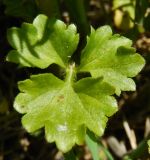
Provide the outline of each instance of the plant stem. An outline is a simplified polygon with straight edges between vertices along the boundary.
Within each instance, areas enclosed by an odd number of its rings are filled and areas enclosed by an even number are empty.
[[[72,21],[76,24],[77,24],[78,29],[82,37],[83,35],[83,37],[86,36],[88,33],[89,35],[90,29],[90,27],[88,22],[87,19],[85,8],[84,4],[84,0],[65,0],[65,2],[68,8]]]
[[[80,41],[78,47],[76,51],[73,55],[72,58],[76,63],[77,64],[81,63],[80,62],[80,54],[83,48],[86,44],[86,39],[88,34],[90,34],[90,24],[88,22],[86,12],[86,8],[88,8],[89,2],[86,2],[90,0],[64,0],[65,3],[68,9],[71,20],[71,22],[75,23],[77,26],[78,31],[80,34]]]
[[[93,139],[93,135],[92,135],[89,133],[91,132],[87,133],[86,137],[86,141],[87,145],[90,150],[92,154],[93,160],[100,160],[99,153],[99,148],[98,143],[94,140]]]
[[[88,130],[87,132],[86,139],[86,143],[92,154],[93,160],[100,160],[104,158],[99,155],[99,150],[102,150],[107,158],[109,160],[114,160],[114,159],[110,152],[105,148],[101,142],[98,142],[97,138],[96,137],[93,133]]]
[[[108,160],[114,160],[113,156],[111,154],[108,149],[104,147],[102,143],[100,141],[99,145],[100,149],[102,149],[106,156]]]
[[[75,63],[71,64],[70,64],[66,71],[66,78],[65,79],[66,83],[71,84],[75,81],[76,77],[75,64]]]
[[[148,156],[148,146],[147,141],[150,137],[149,135],[148,137],[143,140],[138,146],[136,149],[129,153],[124,156],[124,160],[134,159],[143,158],[146,156]]]

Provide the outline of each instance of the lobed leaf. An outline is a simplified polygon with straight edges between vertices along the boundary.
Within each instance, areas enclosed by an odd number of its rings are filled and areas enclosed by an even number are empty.
[[[66,68],[66,76],[65,80],[61,80],[50,73],[48,73],[31,76],[31,78],[20,82],[18,84],[20,92],[16,98],[14,104],[15,109],[24,115],[22,119],[23,126],[30,132],[33,132],[41,128],[45,128],[46,139],[50,142],[55,142],[58,148],[64,152],[68,151],[76,144],[82,144],[84,141],[87,128],[99,136],[103,134],[106,124],[108,118],[117,111],[117,104],[115,98],[111,96],[115,93],[119,95],[121,91],[135,90],[135,83],[131,78],[135,76],[141,70],[144,65],[144,59],[131,47],[132,43],[129,39],[116,34],[112,36],[112,29],[107,25],[96,30],[92,29],[90,35],[87,40],[87,44],[82,52],[80,65],[76,71],[74,64],[68,67],[70,58],[76,49],[80,38],[76,32],[76,27],[73,25],[66,26],[62,21],[48,19],[45,15],[40,15],[35,18],[33,24],[25,23],[22,24],[21,28],[17,28],[15,27],[8,30],[8,40],[14,50],[10,51],[7,57],[7,60],[17,63],[22,66],[31,67],[45,68],[54,63],[62,67]],[[75,82],[76,72],[89,72],[91,73],[91,77],[82,78],[81,80]]]
[[[22,122],[24,126],[29,132],[33,132],[40,128],[45,127],[45,131],[46,137],[49,142],[56,142],[58,148],[64,152],[68,151],[76,144],[82,144],[84,141],[86,131],[86,127],[87,128],[99,136],[102,135],[106,126],[107,118],[117,111],[117,104],[115,99],[109,95],[111,95],[114,93],[114,89],[106,83],[100,78],[85,78],[73,84],[71,81],[63,81],[54,76],[53,74],[48,73],[46,74],[41,74],[33,76],[29,79],[21,82],[19,82],[19,88],[21,92],[17,97],[14,104],[15,109],[20,112],[25,114],[22,119]]]
[[[96,30],[92,29],[90,37],[88,37],[87,44],[83,51],[82,52],[81,59],[81,63],[78,70],[80,72],[89,72],[91,73],[93,77],[100,77],[100,76],[104,77],[104,80],[116,88],[116,93],[119,95],[121,92],[121,90],[126,91],[132,90],[131,91],[135,90],[135,84],[133,80],[130,78],[135,76],[140,72],[143,67],[145,63],[144,60],[139,54],[135,53],[135,50],[131,47],[132,43],[131,40],[128,39],[117,34],[113,35],[112,36],[112,31],[110,27],[109,26],[105,26]]]
[[[7,33],[8,40],[11,45],[14,49],[8,53],[7,60],[13,62],[18,63],[22,66],[32,67],[45,68],[54,63],[59,65],[62,67],[66,67],[67,64],[71,56],[74,52],[76,49],[78,44],[79,38],[78,34],[76,34],[76,28],[73,24],[68,26],[64,25],[66,24],[61,21],[57,20],[51,20],[47,18],[47,17],[43,15],[38,15],[33,22],[33,24],[25,23],[22,24],[21,28],[18,28],[14,27],[8,30],[8,35]]]

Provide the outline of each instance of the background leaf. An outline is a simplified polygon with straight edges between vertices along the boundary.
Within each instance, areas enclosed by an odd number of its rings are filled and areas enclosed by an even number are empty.
[[[34,0],[12,0],[14,1],[10,0],[3,0],[3,2],[6,6],[5,12],[6,14],[11,16],[24,18],[28,21],[30,21],[34,19],[34,18],[38,13],[38,9]]]
[[[115,25],[119,28],[123,30],[127,30],[134,27],[135,14],[136,0],[113,0],[113,4],[114,14],[115,12],[114,17],[114,19]]]

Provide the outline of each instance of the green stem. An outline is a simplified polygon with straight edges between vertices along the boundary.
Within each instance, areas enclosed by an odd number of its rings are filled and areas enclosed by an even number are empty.
[[[82,36],[86,36],[88,33],[89,35],[90,29],[89,23],[88,23],[85,9],[84,0],[64,0],[68,8],[72,21],[76,24],[77,24],[78,29],[81,35]]]
[[[102,149],[103,150],[108,159],[109,160],[114,160],[113,156],[111,154],[107,148],[106,148],[100,143],[99,145],[101,150]]]
[[[127,160],[132,159],[132,160],[140,158],[148,157],[148,146],[147,142],[150,137],[149,135],[148,137],[143,140],[138,146],[136,149],[129,153],[124,156],[124,160]]]
[[[143,26],[144,18],[145,13],[149,5],[149,2],[146,0],[139,1],[137,0],[136,3],[135,12],[136,18],[135,16],[135,21],[139,24]]]
[[[105,148],[101,142],[98,143],[98,141],[96,137],[93,133],[88,130],[87,132],[86,139],[86,143],[92,154],[93,160],[100,160],[104,158],[99,155],[99,150],[101,150],[105,153],[105,157],[106,156],[108,160],[114,160],[114,159],[110,152]]]
[[[76,77],[75,63],[71,64],[70,64],[66,71],[66,75],[65,82],[69,84],[71,84],[75,81]]]
[[[100,160],[99,153],[99,148],[98,144],[94,139],[96,138],[94,137],[93,136],[89,131],[86,136],[86,143],[91,152],[93,160]]]

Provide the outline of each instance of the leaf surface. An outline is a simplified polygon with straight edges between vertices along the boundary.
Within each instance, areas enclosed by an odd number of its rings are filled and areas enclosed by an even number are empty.
[[[82,144],[84,141],[86,131],[86,127],[87,128],[99,136],[103,134],[106,124],[108,117],[117,111],[117,104],[115,99],[111,96],[114,92],[114,89],[106,83],[100,78],[85,78],[73,84],[71,81],[63,81],[54,76],[53,74],[48,73],[46,74],[42,74],[31,76],[31,78],[21,82],[19,82],[19,88],[21,92],[16,98],[14,106],[16,110],[20,112],[25,114],[22,119],[22,122],[24,126],[29,132],[33,132],[41,128],[45,127],[45,131],[46,137],[49,142],[56,142],[57,147],[64,152],[68,151],[76,144]]]
[[[32,67],[45,68],[54,63],[59,65],[62,67],[66,67],[67,64],[71,56],[74,52],[76,49],[78,44],[79,38],[78,34],[76,32],[76,28],[73,24],[68,26],[64,25],[66,24],[59,20],[51,20],[47,18],[47,17],[43,15],[39,15],[34,19],[33,24],[25,23],[22,24],[21,28],[18,28],[14,27],[8,30],[8,35],[7,33],[8,40],[11,45],[11,46],[15,49],[10,51],[7,57],[7,60],[13,62],[18,63],[22,66]]]
[[[130,78],[136,76],[138,72],[140,72],[143,67],[145,63],[144,60],[139,54],[135,53],[135,49],[131,47],[132,43],[131,40],[128,39],[117,34],[113,35],[112,36],[112,31],[110,27],[109,26],[105,26],[96,30],[92,29],[90,37],[88,37],[86,46],[82,52],[81,59],[81,63],[78,70],[80,72],[90,72],[93,77],[100,77],[100,76],[104,77],[104,80],[116,88],[116,93],[119,95],[122,89],[124,91],[135,90],[135,84],[133,80]]]

